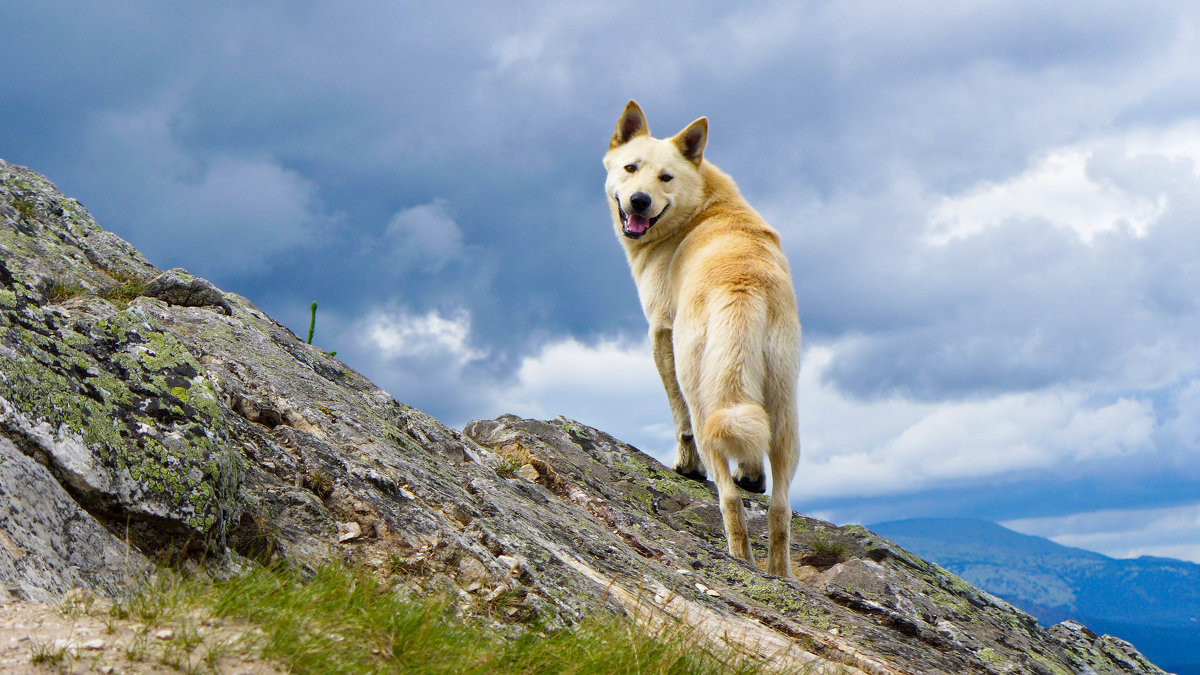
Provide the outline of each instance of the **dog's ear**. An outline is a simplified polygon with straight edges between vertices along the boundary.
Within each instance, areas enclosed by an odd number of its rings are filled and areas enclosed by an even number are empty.
[[[618,121],[614,135],[610,142],[610,149],[615,148],[638,136],[649,135],[648,125],[643,112],[635,101],[630,100]]]
[[[681,154],[695,165],[699,166],[702,160],[707,138],[708,122],[706,117],[701,117],[689,125],[672,139]]]

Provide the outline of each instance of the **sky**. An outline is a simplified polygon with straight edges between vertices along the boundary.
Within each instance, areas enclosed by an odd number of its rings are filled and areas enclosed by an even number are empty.
[[[790,497],[796,509],[843,524],[918,517],[978,517],[1117,557],[1160,555],[1200,561],[1200,64],[1200,5],[1184,2],[1033,1],[656,3],[160,2],[0,2],[0,158],[38,170],[161,268],[182,267],[254,302],[303,337],[312,300],[320,302],[314,341],[396,396],[454,426],[507,413],[546,419],[563,415],[606,430],[669,463],[674,448],[670,414],[647,345],[645,319],[604,199],[602,157],[624,103],[638,100],[656,136],[671,136],[700,115],[710,119],[706,158],[733,175],[749,200],[779,232],[792,269],[804,331],[800,400],[803,454]]]

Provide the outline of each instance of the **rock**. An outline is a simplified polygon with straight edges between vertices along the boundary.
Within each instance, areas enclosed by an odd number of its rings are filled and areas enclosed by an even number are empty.
[[[361,526],[356,522],[349,522],[345,523],[338,523],[338,542],[342,543],[360,538],[362,534]]]
[[[206,279],[190,275],[183,268],[173,268],[153,278],[142,292],[144,296],[157,298],[173,305],[188,307],[203,307],[210,306],[218,308],[227,315],[232,315],[232,308],[222,292]]]
[[[47,601],[76,587],[86,585],[114,595],[136,581],[150,568],[143,554],[131,549],[109,532],[92,516],[78,505],[47,469],[22,452],[0,430],[0,584],[11,598]]]
[[[1030,617],[861,527],[838,527],[794,513],[792,553],[798,580],[776,578],[728,555],[713,485],[691,481],[614,437],[567,419],[536,421],[509,416],[472,422],[459,432],[396,400],[341,362],[299,339],[246,300],[178,270],[160,271],[35,172],[0,162],[0,596],[48,598],[80,584],[113,595],[157,553],[228,571],[283,557],[310,569],[332,560],[371,566],[403,588],[459,600],[462,614],[478,612],[518,633],[527,624],[549,629],[605,611],[693,623],[697,637],[770,658],[782,669],[851,673],[1160,673],[1128,644],[1064,626],[1044,628]],[[766,498],[747,495],[753,540],[764,542]],[[519,479],[501,476],[494,467],[511,464],[520,457]]]

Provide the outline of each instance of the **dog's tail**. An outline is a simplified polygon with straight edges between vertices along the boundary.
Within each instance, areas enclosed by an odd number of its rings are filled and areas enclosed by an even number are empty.
[[[743,461],[761,459],[766,452],[770,438],[770,426],[768,417],[763,407],[756,403],[741,403],[719,409],[710,414],[704,423],[704,438],[719,454],[727,459]]]
[[[769,418],[762,404],[766,365],[765,355],[767,311],[763,299],[747,294],[732,294],[722,308],[710,316],[701,376],[708,381],[710,411],[703,423],[703,438],[726,459],[742,461],[759,461],[767,451],[771,432]]]

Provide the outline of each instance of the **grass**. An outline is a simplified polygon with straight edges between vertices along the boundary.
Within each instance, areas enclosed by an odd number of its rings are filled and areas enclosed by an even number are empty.
[[[49,302],[58,304],[75,297],[87,294],[87,289],[77,282],[63,281],[56,281],[51,284],[49,292]]]
[[[147,282],[135,276],[113,270],[106,272],[117,282],[116,286],[106,289],[100,296],[122,309],[126,308],[130,302],[143,294],[148,286]]]
[[[501,455],[497,460],[494,467],[495,472],[502,478],[512,478],[525,462],[518,458],[505,455]]]
[[[19,215],[23,218],[28,218],[35,215],[36,207],[36,203],[30,199],[16,198],[18,199],[14,199],[13,204]]]
[[[288,567],[273,564],[227,580],[187,578],[173,572],[161,572],[156,581],[110,605],[110,615],[143,623],[147,628],[124,649],[129,661],[158,661],[191,672],[212,672],[221,656],[233,653],[276,662],[288,673],[414,673],[427,675],[532,673],[536,675],[647,674],[754,674],[766,671],[760,662],[709,646],[693,630],[681,624],[667,626],[652,637],[630,619],[599,614],[567,628],[553,630],[534,622],[518,631],[484,619],[458,617],[451,603],[436,599],[407,597],[369,571],[330,564],[308,577]],[[202,639],[195,627],[207,617],[247,626],[241,639],[216,643]],[[145,633],[157,626],[170,626],[175,635],[167,641],[145,639]],[[32,656],[43,664],[63,657],[44,648]]]

